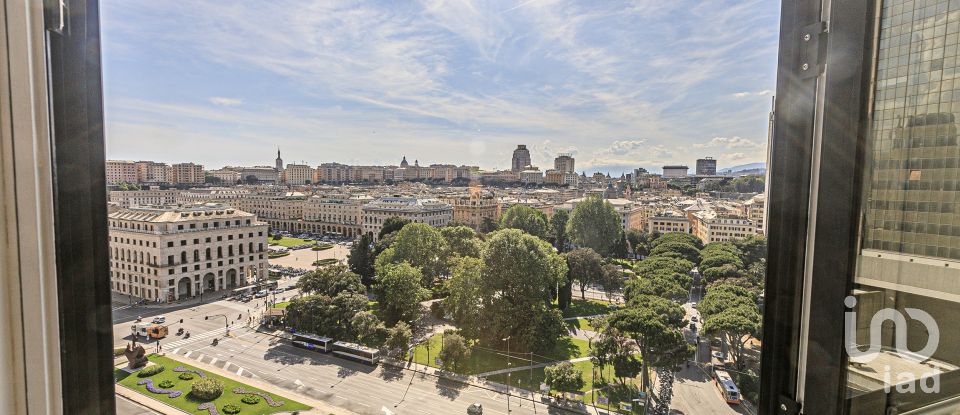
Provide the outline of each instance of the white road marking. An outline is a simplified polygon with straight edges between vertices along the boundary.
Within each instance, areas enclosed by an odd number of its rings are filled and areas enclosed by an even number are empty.
[[[209,363],[210,365],[214,365],[218,360],[219,359],[214,357]]]

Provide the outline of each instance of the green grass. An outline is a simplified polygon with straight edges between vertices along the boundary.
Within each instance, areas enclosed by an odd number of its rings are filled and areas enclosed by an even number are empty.
[[[290,247],[307,244],[313,244],[317,241],[308,241],[303,239],[291,237],[283,237],[279,240],[275,240],[271,238],[268,240],[272,243],[276,243],[276,245],[287,247]]]
[[[274,308],[283,309],[287,308],[290,304],[289,300],[284,302],[282,302],[275,304]]]
[[[505,349],[486,347],[474,344],[471,349],[471,354],[463,374],[476,374],[507,368],[507,354]],[[565,337],[561,339],[553,350],[543,355],[533,355],[533,364],[545,363],[560,360],[566,360],[586,356],[589,348],[586,340]],[[427,356],[428,349],[425,342],[417,346],[414,350],[414,362],[421,364],[437,367],[435,360],[441,348],[442,334],[436,334],[429,339],[429,360]],[[512,367],[529,365],[530,357],[529,353],[510,352]]]
[[[597,328],[593,327],[590,323],[588,318],[579,317],[573,320],[565,320],[566,325],[570,328],[574,328],[582,330],[592,331],[596,332]]]
[[[321,259],[313,262],[312,265],[315,266],[327,266],[335,264],[339,262],[339,260],[335,258],[324,258],[326,259]]]
[[[314,251],[320,251],[327,250],[333,248],[333,245],[328,243],[320,243],[310,249]]]
[[[208,410],[198,410],[197,406],[204,402],[191,397],[189,393],[191,383],[201,377],[195,376],[194,380],[187,381],[178,379],[179,373],[171,370],[179,365],[194,370],[200,369],[162,356],[152,355],[148,357],[153,363],[164,365],[167,369],[158,374],[145,378],[116,369],[115,374],[116,383],[126,387],[146,396],[192,414],[201,415],[208,415]],[[213,401],[222,414],[223,405],[233,404],[242,408],[241,415],[263,415],[283,412],[306,411],[311,407],[285,397],[273,394],[268,394],[275,400],[284,400],[284,405],[277,407],[270,407],[263,399],[259,404],[251,405],[240,402],[244,395],[234,394],[231,390],[236,387],[242,387],[249,391],[266,392],[257,388],[202,370],[209,378],[213,378],[222,382],[224,386],[224,391],[222,395]],[[179,390],[185,392],[176,398],[170,398],[163,394],[153,394],[146,390],[146,385],[136,385],[142,379],[153,379],[155,387],[159,387],[159,383],[165,380],[170,380],[174,382],[174,386],[169,390]]]
[[[290,252],[288,251],[284,252],[272,253],[268,253],[268,258],[272,259],[273,258],[277,258],[284,257],[290,255]]]
[[[575,298],[571,303],[566,310],[563,310],[563,316],[566,317],[593,316],[591,315],[607,314],[614,309],[609,307],[611,303],[599,300],[584,300]],[[575,297],[578,293],[574,293]]]

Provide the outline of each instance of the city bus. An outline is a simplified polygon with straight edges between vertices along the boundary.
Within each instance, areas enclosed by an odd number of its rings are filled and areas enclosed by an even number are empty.
[[[292,344],[296,347],[319,352],[327,353],[331,351],[334,341],[330,338],[307,333],[294,333],[293,335]]]
[[[343,358],[371,365],[377,365],[380,359],[380,354],[379,350],[348,342],[338,341],[333,343],[333,354]]]
[[[725,401],[729,404],[741,404],[741,397],[738,389],[728,372],[721,370],[715,370],[715,379],[717,387]]]

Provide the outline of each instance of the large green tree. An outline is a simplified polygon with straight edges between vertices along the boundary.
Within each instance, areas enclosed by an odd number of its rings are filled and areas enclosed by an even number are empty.
[[[581,297],[585,300],[585,293],[587,286],[595,282],[601,277],[603,262],[603,258],[591,248],[579,248],[564,254],[567,265],[568,273],[567,275],[570,281],[575,281],[580,285]]]
[[[659,244],[650,251],[650,256],[669,256],[681,258],[693,263],[698,263],[700,260],[700,251],[696,246],[687,242],[673,241]],[[677,254],[675,255],[668,255],[670,254]]]
[[[567,269],[566,263],[545,241],[515,229],[505,229],[491,235],[482,256],[480,297],[482,301],[480,321],[484,326],[480,337],[499,344],[499,339],[511,336],[518,349],[540,351],[548,350],[565,331],[559,312],[550,306],[551,290],[564,280]]]
[[[516,204],[506,210],[500,220],[500,229],[518,229],[542,239],[546,239],[548,232],[547,217],[542,211],[523,205]]]
[[[620,239],[622,228],[620,216],[609,202],[597,196],[588,196],[578,203],[571,213],[567,228],[570,239],[576,246],[590,248],[604,256],[610,256]]]
[[[378,280],[373,287],[383,318],[390,327],[400,320],[411,324],[419,318],[421,310],[421,302],[429,295],[429,291],[421,286],[423,276],[419,269],[414,267],[404,261],[403,263],[386,265],[378,276]]]
[[[374,266],[375,254],[374,256],[372,237],[368,234],[363,234],[356,240],[351,248],[348,260],[348,264],[351,271],[361,276],[363,283],[368,286],[372,284],[374,277]]]
[[[355,336],[352,325],[353,319],[357,314],[365,311],[367,307],[367,297],[361,294],[345,291],[339,293],[332,297],[324,294],[309,295],[294,299],[286,309],[286,323],[300,332],[308,332],[335,338],[351,338]]]
[[[439,353],[439,357],[442,362],[442,367],[447,370],[462,372],[466,367],[471,351],[466,340],[461,335],[455,334],[444,334],[442,348]]]
[[[565,210],[556,210],[550,220],[550,237],[555,248],[561,253],[566,251],[569,240],[567,232],[567,223],[569,219],[569,213]]]
[[[483,247],[483,243],[479,238],[477,234],[472,228],[465,226],[458,226],[452,227],[448,226],[440,228],[440,232],[446,243],[447,251],[444,253],[448,258],[456,256],[461,257],[479,257]]]
[[[693,245],[699,249],[703,249],[703,244],[700,239],[690,234],[682,232],[669,232],[658,235],[650,244],[650,248],[652,249],[661,244],[673,242],[686,242]]]
[[[348,270],[346,266],[340,264],[336,264],[308,272],[299,278],[295,286],[302,292],[310,294],[320,294],[332,297],[342,292],[347,292],[359,294],[366,294],[366,288],[362,283],[360,276]]]
[[[681,286],[672,278],[658,275],[631,279],[625,284],[623,297],[628,301],[633,298],[643,295],[654,296],[675,300],[685,298],[689,292]]]
[[[452,317],[457,326],[470,338],[479,338],[484,325],[481,320],[483,303],[482,298],[483,292],[482,271],[483,263],[479,258],[466,257],[456,259],[451,268],[451,277],[445,282],[449,295],[444,301],[444,308]]]
[[[407,225],[412,222],[408,219],[400,217],[390,217],[385,220],[378,234],[378,240],[383,238],[386,235],[400,230]]]
[[[545,376],[544,383],[553,389],[562,392],[572,392],[579,391],[585,384],[582,371],[569,362],[562,362],[557,364],[545,367]]]
[[[376,260],[375,265],[378,274],[382,274],[385,266],[405,262],[418,269],[423,275],[422,284],[426,287],[432,286],[434,281],[442,274],[446,267],[445,252],[447,252],[448,246],[441,233],[435,228],[429,225],[420,223],[410,223],[397,232],[393,244],[379,255]]]
[[[387,350],[387,353],[391,356],[397,357],[401,359],[405,358],[413,337],[411,327],[405,322],[399,320],[394,326],[387,330],[387,337],[384,346]]]
[[[731,355],[735,363],[739,365],[742,361],[742,357],[745,344],[753,337],[759,335],[761,317],[758,309],[751,305],[742,305],[732,308],[727,308],[715,314],[706,315],[702,332],[716,336],[721,336],[730,347]]]
[[[621,332],[631,336],[638,346],[644,367],[665,368],[675,368],[693,354],[693,347],[687,343],[682,333],[682,327],[686,324],[684,317],[685,313],[680,305],[670,300],[652,296],[639,296],[631,299],[627,307],[612,312],[608,323]],[[649,387],[648,372],[645,368],[642,372],[643,385],[645,389]]]

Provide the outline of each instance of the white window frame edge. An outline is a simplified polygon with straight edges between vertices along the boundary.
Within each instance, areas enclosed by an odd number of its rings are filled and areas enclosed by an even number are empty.
[[[4,0],[0,5],[0,70],[0,198],[0,236],[0,351],[0,362],[5,363],[0,371],[0,413],[21,414],[63,414],[59,337],[59,311],[57,285],[54,216],[52,150],[50,129],[48,84],[43,2],[30,0]]]

